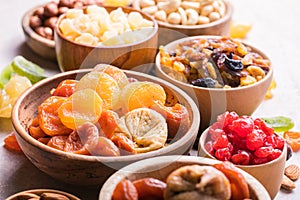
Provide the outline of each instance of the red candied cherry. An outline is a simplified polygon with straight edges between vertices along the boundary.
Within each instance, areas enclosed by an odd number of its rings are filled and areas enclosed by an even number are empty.
[[[231,156],[231,162],[235,163],[233,164],[242,165],[248,165],[250,162],[250,154],[246,151],[242,150],[238,150],[237,153]]]
[[[211,141],[209,141],[205,143],[204,147],[205,149],[210,155],[214,155],[213,142]]]
[[[225,161],[229,161],[231,157],[231,155],[230,151],[228,147],[224,147],[226,148],[221,148],[216,150],[215,152],[215,156],[218,160]]]
[[[275,150],[275,148],[278,149],[283,149],[284,143],[284,139],[279,136],[278,136],[275,134],[268,136],[265,138],[265,146],[272,146]]]
[[[231,125],[233,121],[239,118],[240,117],[236,114],[238,113],[232,112],[227,111],[217,117],[217,121],[223,125],[222,127],[224,128],[222,129],[226,131],[227,128],[229,128],[227,127]]]
[[[210,137],[212,141],[216,141],[220,136],[221,138],[221,135],[225,135],[225,132],[221,129],[211,129],[209,132],[211,136],[212,137]]]
[[[269,161],[275,160],[276,158],[280,157],[280,156],[282,152],[280,149],[274,149],[272,153],[272,154],[269,155],[268,158]]]
[[[227,136],[223,130],[223,133],[220,134],[218,138],[216,138],[215,142],[213,144],[213,148],[216,150],[222,148],[224,148],[228,146],[228,140]]]
[[[250,133],[248,135],[246,141],[246,145],[248,149],[253,151],[259,148],[264,145],[265,134],[261,130],[255,129]]]
[[[227,146],[231,154],[234,152],[234,145],[233,147],[232,143],[228,142],[228,145]]]
[[[274,130],[273,128],[268,126],[262,119],[258,118],[257,117],[254,121],[254,125],[258,127],[258,129],[261,129],[265,134],[269,136],[270,135],[274,134]]]
[[[254,130],[254,123],[252,118],[245,116],[243,116],[237,119],[232,122],[232,126],[233,130],[237,135],[241,137],[245,137]]]
[[[267,146],[269,147],[261,147],[255,150],[254,155],[259,158],[266,158],[273,153],[274,148],[271,146]]]
[[[263,164],[268,162],[268,158],[259,158],[255,156],[254,156],[251,161],[251,164],[256,165]]]

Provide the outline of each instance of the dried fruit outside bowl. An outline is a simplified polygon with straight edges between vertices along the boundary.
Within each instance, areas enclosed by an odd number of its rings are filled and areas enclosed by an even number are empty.
[[[125,167],[121,169],[112,175],[105,183],[102,187],[99,196],[98,200],[111,200],[113,192],[117,184],[122,180],[127,179],[132,181],[144,178],[149,178],[149,177],[158,179],[162,181],[165,181],[168,175],[173,171],[183,166],[196,164],[199,165],[209,166],[222,162],[213,159],[191,156],[161,156],[159,157],[146,159],[132,164]],[[270,196],[265,189],[254,177],[247,173],[242,170],[238,169],[242,174],[246,178],[250,192],[250,198],[256,200],[269,200]]]
[[[26,12],[22,18],[22,27],[25,37],[26,43],[30,48],[33,51],[44,58],[51,60],[56,62],[55,43],[54,40],[47,39],[43,37],[38,34],[30,27],[29,22],[30,18],[37,9],[43,6],[44,5],[40,5]]]
[[[136,161],[158,156],[163,155],[181,155],[187,153],[191,148],[196,138],[199,126],[199,121],[200,117],[195,104],[190,97],[178,88],[163,80],[146,74],[132,71],[125,71],[127,77],[135,78],[141,81],[149,81],[160,84],[166,91],[168,97],[181,103],[187,108],[191,121],[191,125],[188,130],[179,137],[174,140],[166,147],[150,152],[125,156],[91,156],[74,154],[58,150],[44,144],[38,141],[29,135],[28,130],[30,123],[37,115],[37,111],[38,107],[44,100],[50,96],[50,91],[58,85],[62,80],[69,79],[76,79],[91,71],[89,68],[84,70],[76,70],[59,74],[41,81],[30,88],[26,92],[21,95],[15,104],[12,114],[12,121],[16,134],[17,140],[21,147],[24,153],[33,164],[42,171],[56,179],[68,183],[90,187],[100,187],[110,175],[122,167]]]
[[[175,85],[183,90],[189,94],[195,101],[198,107],[201,114],[201,119],[200,130],[203,131],[211,124],[216,121],[217,116],[222,113],[226,111],[235,111],[239,115],[246,115],[250,116],[257,108],[263,100],[271,82],[273,77],[273,68],[271,63],[269,71],[263,79],[253,84],[245,86],[240,87],[222,88],[211,88],[201,87],[195,86],[191,84],[182,82],[175,79],[168,75],[163,65],[161,65],[160,53],[158,53],[156,57],[156,75],[161,78]],[[172,42],[163,47],[163,49],[175,51],[177,44],[198,39],[221,38],[221,36],[195,36],[180,39]],[[264,58],[270,60],[263,52],[254,46],[244,42],[241,42],[246,46],[250,47],[253,50],[251,51],[260,54]]]
[[[254,177],[264,186],[270,195],[273,200],[276,196],[280,188],[285,166],[287,154],[287,146],[285,142],[282,152],[280,156],[274,160],[271,161],[263,164],[255,165],[234,165],[252,175]],[[208,132],[209,128],[208,128],[201,134],[198,147],[198,156],[203,157],[211,158],[212,159],[217,159],[209,153],[205,148],[205,144],[207,140]]]

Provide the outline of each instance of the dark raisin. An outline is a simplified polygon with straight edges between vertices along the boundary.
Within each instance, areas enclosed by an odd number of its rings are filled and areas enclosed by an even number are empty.
[[[241,61],[239,60],[230,59],[226,54],[225,57],[224,63],[226,67],[232,70],[239,71],[237,70],[242,70],[244,67]]]
[[[215,82],[216,84],[215,80],[209,77],[205,78],[202,78],[194,80],[190,83],[195,86],[210,88],[214,88],[215,86]]]

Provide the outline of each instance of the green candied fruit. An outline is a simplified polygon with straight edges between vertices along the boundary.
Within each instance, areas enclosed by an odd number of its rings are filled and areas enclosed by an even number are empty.
[[[260,118],[265,121],[265,123],[273,128],[275,132],[285,132],[293,128],[294,127],[294,123],[292,119],[287,117],[281,116],[274,116],[276,117]]]
[[[7,66],[1,71],[0,76],[0,88],[1,90],[8,81],[9,81],[11,76],[13,72],[12,66],[10,65]]]

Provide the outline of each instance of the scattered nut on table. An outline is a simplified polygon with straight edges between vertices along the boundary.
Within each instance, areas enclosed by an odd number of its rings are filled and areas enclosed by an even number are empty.
[[[286,167],[284,172],[286,176],[292,180],[293,181],[297,180],[299,178],[300,174],[300,168],[296,165],[292,164],[290,165],[287,167]]]
[[[291,191],[296,188],[296,186],[294,182],[285,175],[283,175],[283,178],[281,184],[281,188],[285,189],[286,190]]]

